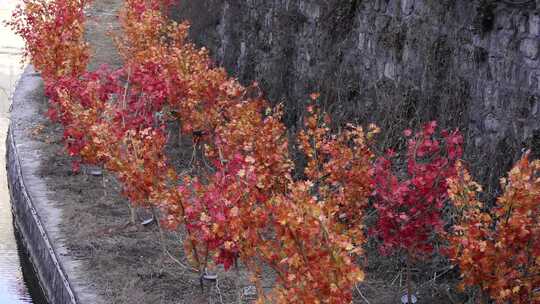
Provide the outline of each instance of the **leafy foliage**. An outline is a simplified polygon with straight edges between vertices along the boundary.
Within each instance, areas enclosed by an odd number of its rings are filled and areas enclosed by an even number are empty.
[[[373,231],[382,241],[380,249],[382,253],[389,254],[398,251],[403,251],[414,258],[420,258],[433,252],[433,237],[443,234],[443,220],[441,216],[441,211],[447,198],[447,179],[455,175],[454,163],[462,156],[462,137],[458,131],[449,132],[444,129],[440,134],[442,139],[436,138],[436,121],[425,125],[423,129],[413,135],[411,130],[405,130],[404,135],[407,139],[406,167],[404,177],[400,178],[400,173],[393,173],[393,167],[392,160],[398,155],[393,151],[389,151],[386,156],[378,158],[374,167],[374,180],[375,188],[374,195],[376,200],[375,207],[378,213],[378,221]]]
[[[304,178],[296,180],[291,177],[295,166],[289,152],[289,135],[283,123],[281,105],[273,106],[263,98],[257,84],[245,87],[212,62],[207,51],[188,41],[189,22],[178,24],[169,20],[164,12],[170,4],[170,0],[126,0],[119,17],[124,35],[114,38],[124,63],[118,70],[103,67],[93,72],[85,71],[90,53],[84,38],[84,10],[88,0],[23,0],[23,5],[17,8],[9,25],[26,40],[26,54],[42,75],[50,102],[49,116],[63,125],[66,150],[74,159],[74,171],[81,162],[102,165],[116,175],[130,204],[159,210],[162,226],[170,230],[181,226],[187,233],[184,248],[195,268],[202,273],[210,263],[222,264],[227,270],[239,260],[251,270],[259,292],[259,302],[294,303],[351,303],[353,286],[365,278],[355,259],[363,254],[365,240],[364,213],[371,197],[379,218],[373,230],[382,241],[380,249],[385,254],[404,253],[412,259],[425,258],[434,252],[434,240],[446,236],[450,246],[450,257],[463,271],[465,285],[478,285],[494,299],[502,303],[509,300],[524,303],[539,303],[539,275],[538,171],[540,163],[524,157],[502,183],[505,192],[492,214],[475,198],[480,190],[458,160],[462,155],[462,138],[458,131],[436,133],[436,122],[427,123],[420,132],[404,131],[408,150],[402,159],[392,151],[377,159],[369,147],[379,129],[372,125],[366,130],[351,123],[338,132],[330,131],[330,117],[313,105],[308,106],[303,128],[297,135],[298,148],[307,159]],[[180,175],[168,161],[164,151],[168,138],[166,126],[174,121],[208,164],[196,174]],[[449,195],[459,212],[452,234],[444,235],[441,211]],[[265,268],[275,273],[274,290],[264,292],[260,278]],[[315,93],[310,97],[315,104],[319,95]]]
[[[17,6],[12,15],[12,20],[7,23],[19,35],[26,41],[25,57],[29,57],[34,65],[42,74],[45,80],[55,80],[64,75],[76,77],[82,74],[86,68],[89,55],[88,46],[84,39],[84,14],[83,9],[87,4],[88,0],[58,1],[48,1],[22,0],[22,5]]]
[[[507,178],[501,179],[501,187],[504,192],[497,200],[496,206],[488,211],[476,196],[482,191],[481,186],[474,182],[462,163],[457,164],[458,175],[450,180],[449,194],[458,211],[457,223],[453,226],[453,232],[449,237],[449,241],[453,245],[450,254],[451,259],[461,268],[464,286],[478,286],[498,303],[540,303],[540,276],[540,203],[540,161],[530,161],[527,152],[509,173]]]
[[[161,10],[165,4],[160,1],[127,0],[119,16],[125,36],[115,38],[125,63],[123,67],[114,71],[104,67],[95,72],[84,72],[88,56],[87,46],[81,36],[84,31],[82,10],[85,3],[63,0],[51,1],[50,7],[34,8],[46,5],[39,1],[28,0],[15,16],[12,25],[26,39],[31,59],[45,79],[54,115],[65,127],[64,137],[68,153],[84,162],[100,164],[115,174],[122,183],[126,197],[134,204],[161,209],[165,226],[171,229],[183,224],[188,234],[184,247],[198,270],[202,271],[211,260],[228,268],[239,258],[259,277],[264,263],[277,273],[276,288],[266,295],[258,282],[260,301],[271,300],[281,303],[339,303],[352,300],[352,286],[363,278],[363,273],[355,263],[354,257],[361,252],[362,236],[361,213],[354,210],[366,203],[370,192],[371,182],[368,172],[371,157],[362,128],[352,126],[337,139],[329,135],[319,139],[324,145],[337,145],[324,151],[327,171],[331,173],[327,181],[292,181],[291,174],[293,164],[289,157],[286,130],[281,121],[281,110],[270,106],[257,92],[257,86],[246,88],[227,76],[223,69],[214,67],[207,53],[187,41],[188,23],[179,25],[166,19]],[[195,145],[213,165],[200,176],[187,176],[181,179],[168,163],[163,150],[166,140],[164,127],[167,120],[178,120],[183,133],[191,136]],[[69,51],[66,58],[58,59],[58,51],[43,53],[36,52],[48,39]],[[55,9],[51,18],[56,21],[54,28],[39,19],[52,11],[48,8],[65,8],[69,13]],[[336,168],[359,170],[350,176],[331,172]],[[71,31],[74,38],[56,41],[52,37],[62,37],[63,31]]]

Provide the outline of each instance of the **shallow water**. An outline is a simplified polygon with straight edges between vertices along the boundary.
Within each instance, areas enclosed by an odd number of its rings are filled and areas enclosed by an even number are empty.
[[[0,0],[0,120],[0,174],[0,304],[40,304],[45,303],[33,274],[24,249],[20,244],[14,230],[8,189],[6,180],[5,161],[5,141],[9,119],[9,111],[10,99],[17,80],[22,72],[21,56],[23,42],[4,25],[3,21],[9,18],[17,0]]]

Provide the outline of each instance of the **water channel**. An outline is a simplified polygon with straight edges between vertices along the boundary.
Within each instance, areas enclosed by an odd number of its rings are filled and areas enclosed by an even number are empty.
[[[36,280],[24,249],[21,245],[13,227],[12,215],[6,177],[5,164],[5,141],[9,120],[9,112],[10,98],[15,87],[17,80],[22,72],[21,58],[23,42],[4,25],[3,21],[9,18],[17,2],[16,0],[0,0],[0,130],[0,231],[0,304],[46,304]]]

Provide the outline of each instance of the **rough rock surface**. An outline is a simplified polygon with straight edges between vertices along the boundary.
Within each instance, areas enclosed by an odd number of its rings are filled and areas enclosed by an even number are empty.
[[[199,44],[208,47],[216,60],[246,84],[257,80],[272,101],[286,101],[288,125],[297,124],[308,94],[315,91],[322,93],[322,100],[337,121],[375,122],[386,130],[387,139],[391,140],[404,128],[437,118],[444,127],[460,127],[467,134],[467,157],[477,167],[478,177],[494,186],[498,178],[521,154],[522,148],[531,147],[538,152],[540,139],[539,101],[540,85],[540,1],[494,0],[280,0],[202,0],[184,2],[172,12],[179,19],[189,19],[192,24],[192,37]]]

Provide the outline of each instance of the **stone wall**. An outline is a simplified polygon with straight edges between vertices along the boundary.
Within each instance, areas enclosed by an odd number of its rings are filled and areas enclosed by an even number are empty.
[[[287,110],[286,121],[291,126],[297,124],[308,94],[315,91],[322,93],[322,102],[337,121],[376,122],[386,131],[382,140],[390,146],[403,128],[437,118],[444,127],[460,127],[467,134],[467,158],[476,167],[477,177],[496,186],[498,177],[520,156],[524,146],[539,150],[540,136],[540,60],[539,56],[540,30],[540,3],[524,0],[244,0],[200,0],[184,2],[173,11],[176,18],[192,21],[192,37],[198,44],[208,47],[217,61],[246,84],[257,80],[272,101],[285,101]]]

